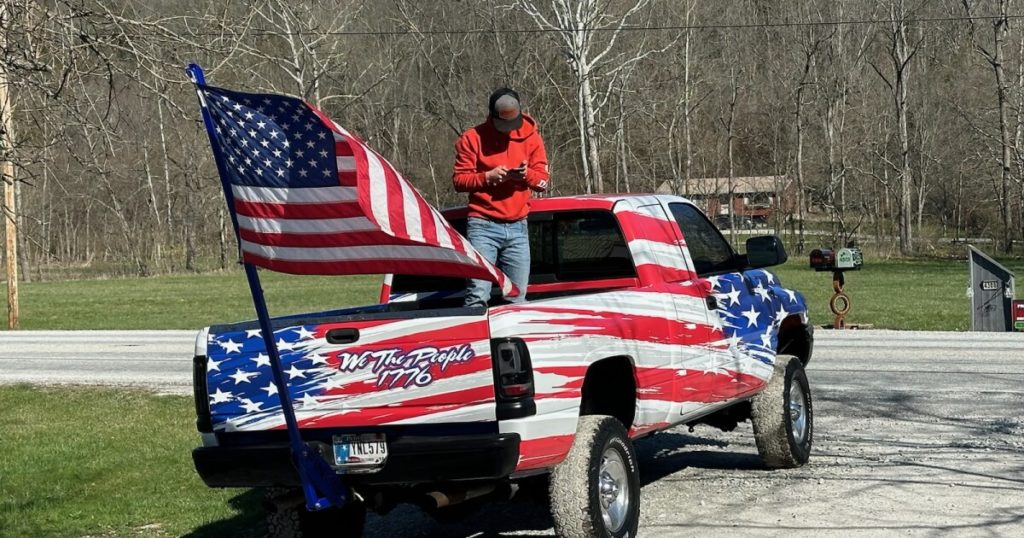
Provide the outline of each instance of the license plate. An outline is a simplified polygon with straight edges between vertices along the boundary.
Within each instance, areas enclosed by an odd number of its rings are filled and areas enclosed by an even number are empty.
[[[334,462],[336,467],[347,469],[368,471],[381,466],[386,462],[388,455],[388,446],[383,432],[375,434],[341,435],[333,437]]]

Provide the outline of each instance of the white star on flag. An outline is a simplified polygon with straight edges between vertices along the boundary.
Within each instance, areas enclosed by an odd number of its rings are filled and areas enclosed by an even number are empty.
[[[242,383],[248,383],[250,382],[249,378],[258,375],[256,372],[246,372],[240,369],[238,369],[235,373],[229,376],[231,378],[235,381],[235,385]]]
[[[311,339],[315,337],[314,333],[310,332],[304,327],[300,327],[297,332],[298,337],[300,340],[304,340]]]
[[[729,302],[729,306],[738,305],[740,304],[739,295],[740,297],[741,292],[734,287],[736,286],[731,286],[731,291],[728,293],[721,293],[715,295],[722,296],[728,298]]]
[[[267,397],[274,395],[279,393],[276,383],[271,382],[266,386],[261,389],[267,392]]]
[[[270,361],[268,355],[264,353],[260,353],[255,357],[249,359],[256,363],[256,368],[263,366],[270,366]]]
[[[210,395],[212,404],[223,403],[230,401],[234,398],[231,392],[224,392],[218,387],[214,394]]]
[[[260,403],[247,399],[242,399],[241,401],[244,409],[249,413],[262,411]]]
[[[750,310],[742,312],[741,315],[747,318],[748,322],[747,327],[752,327],[757,326],[757,320],[760,314],[751,304]]]
[[[763,347],[771,349],[771,337],[770,332],[764,332],[760,337]]]
[[[219,342],[219,345],[228,353],[238,353],[241,351],[242,345],[233,341],[234,340],[230,339],[225,342]]]
[[[250,330],[246,330],[246,338],[254,338],[254,337],[258,338],[262,336],[262,333],[260,329],[252,329]]]
[[[218,371],[219,373],[219,365],[224,362],[224,360],[220,361],[214,361],[211,357],[207,363],[207,372]]]
[[[794,303],[798,302],[796,300],[796,294],[794,290],[786,289],[784,290],[788,296],[790,302]]]
[[[782,323],[789,314],[789,313],[780,302],[779,309],[775,315],[775,323],[779,325]]]
[[[760,297],[761,297],[762,301],[766,301],[770,300],[770,295],[769,290],[765,288],[759,282],[758,285],[753,291]]]
[[[293,343],[282,339],[278,339],[276,345],[279,351],[289,351],[295,348],[297,346]]]
[[[318,400],[308,392],[301,397],[300,401],[303,408],[311,407],[315,407],[319,405]]]
[[[313,364],[319,364],[326,365],[328,362],[328,357],[319,353],[314,353],[307,355],[307,358],[312,361]]]
[[[719,277],[717,276],[710,276],[706,279],[710,284],[711,282],[712,289],[718,288],[719,286]]]
[[[773,274],[770,271],[762,269],[767,281],[772,284],[776,283],[775,282],[775,278]]]
[[[293,363],[290,369],[286,372],[289,376],[289,379],[293,379],[297,377],[305,378],[305,372],[298,369]]]

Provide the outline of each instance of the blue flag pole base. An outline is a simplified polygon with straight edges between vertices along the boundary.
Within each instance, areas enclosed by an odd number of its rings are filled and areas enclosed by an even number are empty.
[[[295,414],[293,400],[286,381],[270,318],[256,266],[244,262],[245,272],[265,345],[270,361],[272,375],[277,388],[286,425],[293,463],[299,476],[308,510],[315,511],[344,506],[351,496],[351,489],[344,484],[320,453],[302,440]],[[234,202],[224,157],[216,140],[214,124],[202,89],[206,84],[203,70],[196,63],[186,67],[186,73],[195,85],[201,108],[203,119],[208,135],[237,240],[241,243],[238,233],[238,224],[234,209]]]

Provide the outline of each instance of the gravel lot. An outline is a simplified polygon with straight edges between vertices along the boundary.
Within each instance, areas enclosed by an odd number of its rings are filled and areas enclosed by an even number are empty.
[[[797,470],[765,471],[757,457],[749,422],[728,434],[703,426],[690,434],[684,426],[637,442],[643,486],[640,536],[905,536],[1024,536],[1024,334],[867,331],[821,332],[816,333],[816,350],[809,371],[815,403],[815,445],[810,465]],[[172,392],[188,392],[192,332],[129,333],[0,333],[0,382],[140,384]],[[442,524],[406,505],[385,517],[371,516],[366,536],[455,536],[554,535],[542,496],[527,494],[513,501],[490,504],[459,524]]]

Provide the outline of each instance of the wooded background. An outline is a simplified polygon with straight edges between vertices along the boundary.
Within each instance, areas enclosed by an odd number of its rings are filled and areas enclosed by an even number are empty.
[[[23,278],[44,278],[53,267],[100,267],[115,275],[220,268],[235,263],[234,243],[194,91],[182,71],[190,61],[203,65],[212,84],[244,91],[282,92],[306,98],[385,155],[431,200],[443,207],[464,201],[451,187],[453,143],[460,132],[484,120],[489,92],[505,84],[520,91],[527,111],[539,120],[550,156],[554,194],[651,191],[666,181],[684,195],[692,178],[785,175],[797,181],[798,218],[783,225],[792,233],[816,233],[806,243],[841,245],[853,237],[884,255],[946,253],[952,242],[972,237],[1008,253],[1024,238],[1024,21],[1013,1],[799,0],[442,0],[314,1],[260,0],[229,2],[190,0],[1,0],[0,23],[6,38],[1,67],[10,81],[13,128],[3,133],[3,158],[13,161],[19,202],[16,216]]]

